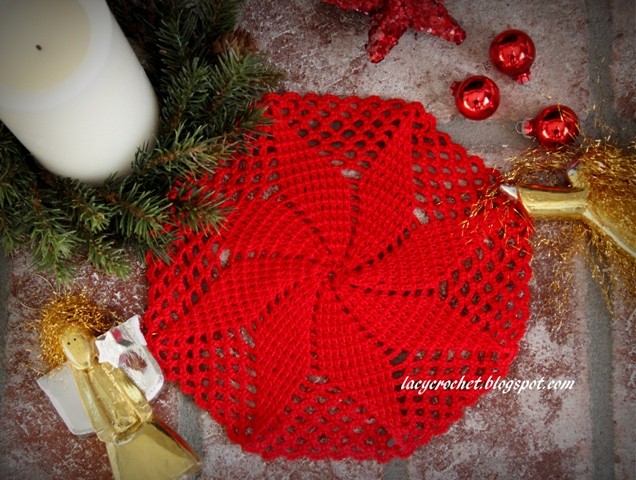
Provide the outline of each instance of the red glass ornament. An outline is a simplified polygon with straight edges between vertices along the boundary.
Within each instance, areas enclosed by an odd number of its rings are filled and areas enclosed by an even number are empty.
[[[492,41],[489,52],[491,60],[495,67],[503,73],[511,77],[519,83],[524,84],[530,80],[530,67],[534,60],[536,53],[535,46],[531,38],[524,31],[512,29],[500,33]]]
[[[522,123],[522,131],[525,136],[531,137],[535,137],[542,146],[549,149],[556,149],[573,143],[580,132],[579,121],[575,112],[567,106],[561,105],[551,105],[540,112],[534,119],[526,120]]]
[[[479,75],[469,77],[461,82],[454,82],[451,86],[451,91],[454,96],[457,107],[461,114],[470,119],[475,120],[482,120],[488,118],[497,110],[500,100],[499,90],[494,81],[487,77]]]

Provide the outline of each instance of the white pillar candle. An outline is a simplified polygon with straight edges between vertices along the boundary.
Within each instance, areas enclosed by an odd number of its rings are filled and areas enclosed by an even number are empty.
[[[111,173],[127,174],[138,148],[151,143],[158,124],[158,106],[156,96],[140,64],[104,0],[0,0],[0,119],[44,167],[57,174],[77,178],[88,183],[99,184]]]

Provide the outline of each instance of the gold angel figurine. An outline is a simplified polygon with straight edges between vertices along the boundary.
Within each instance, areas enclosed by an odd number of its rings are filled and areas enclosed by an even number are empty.
[[[516,201],[505,204],[507,208],[519,208],[531,219],[537,221],[532,240],[538,254],[545,253],[546,265],[541,267],[549,269],[547,290],[553,294],[542,297],[542,303],[553,318],[551,327],[555,331],[571,319],[570,297],[576,287],[571,262],[576,257],[584,261],[604,300],[607,310],[613,318],[620,319],[623,312],[615,307],[625,305],[621,298],[636,298],[636,141],[625,147],[606,141],[583,138],[579,144],[563,149],[550,150],[539,148],[528,150],[509,160],[509,167],[502,172],[500,178],[484,196],[480,209],[488,208],[493,199],[500,200],[502,193]]]
[[[79,326],[70,326],[61,337],[61,345],[70,365],[81,400],[92,426],[100,440],[105,442],[114,477],[118,480],[171,479],[183,478],[201,471],[201,465],[197,456],[179,435],[155,416],[143,393],[131,379],[119,368],[114,367],[109,363],[99,363],[94,338]]]
[[[557,188],[538,185],[501,185],[501,190],[511,197],[518,199],[529,214],[536,219],[574,219],[583,221],[595,232],[603,237],[608,238],[630,258],[632,262],[636,261],[636,215],[634,202],[636,198],[636,166],[630,165],[621,169],[615,168],[614,172],[600,161],[579,160],[568,169],[567,174],[570,183],[569,187]]]

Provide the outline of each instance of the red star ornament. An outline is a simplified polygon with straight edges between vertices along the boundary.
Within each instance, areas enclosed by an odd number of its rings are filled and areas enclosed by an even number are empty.
[[[354,10],[371,16],[371,21],[367,49],[370,61],[374,63],[380,62],[397,43],[399,39],[408,28],[412,28],[418,31],[423,31],[459,45],[464,41],[466,35],[464,31],[453,17],[449,15],[443,4],[443,0],[324,0],[325,2],[336,6],[344,10]]]

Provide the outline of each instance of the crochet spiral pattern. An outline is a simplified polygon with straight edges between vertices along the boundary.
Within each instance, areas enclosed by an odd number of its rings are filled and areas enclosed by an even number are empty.
[[[418,103],[370,98],[287,94],[267,96],[264,101],[273,124],[252,144],[253,151],[218,169],[205,187],[213,189],[229,211],[223,232],[186,234],[173,246],[171,265],[155,260],[148,265],[149,292],[145,326],[148,344],[168,376],[227,429],[230,439],[265,458],[288,457],[376,459],[381,462],[410,455],[414,449],[447,430],[485,390],[469,389],[408,390],[400,388],[407,377],[416,380],[464,380],[504,376],[517,351],[528,314],[531,222],[507,199],[498,198],[475,215],[477,201],[499,175],[435,128],[435,119]]]

